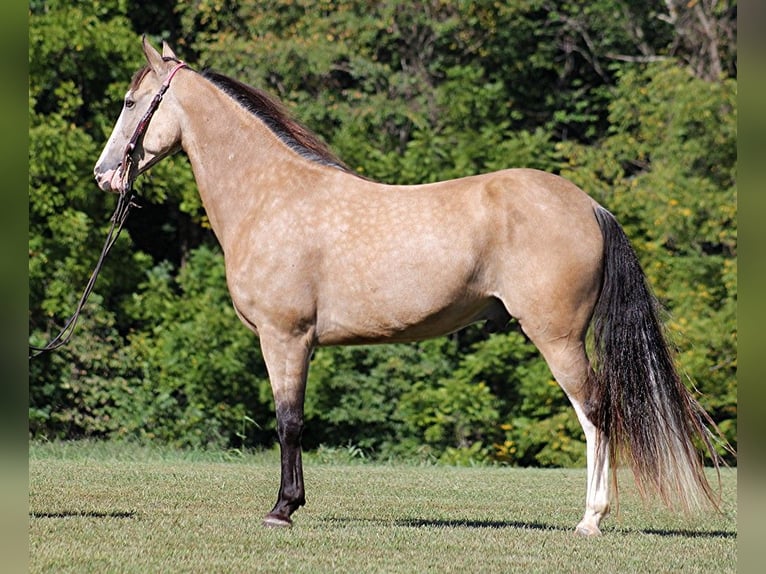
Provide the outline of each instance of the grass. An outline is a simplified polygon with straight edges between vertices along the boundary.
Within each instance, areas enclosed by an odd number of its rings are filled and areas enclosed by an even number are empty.
[[[241,456],[224,453],[194,453],[102,443],[30,444],[29,469],[29,524],[30,572],[419,572],[736,572],[736,469],[722,472],[725,515],[710,512],[687,517],[639,501],[627,476],[622,484],[620,517],[609,517],[603,522],[604,537],[581,539],[571,533],[582,512],[585,474],[583,469],[525,469],[490,467],[469,468],[362,463],[342,457],[306,457],[307,506],[297,512],[293,529],[264,529],[259,522],[275,501],[279,478],[278,458],[273,452]]]

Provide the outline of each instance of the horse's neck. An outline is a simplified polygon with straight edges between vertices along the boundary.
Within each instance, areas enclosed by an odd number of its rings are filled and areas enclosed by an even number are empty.
[[[202,79],[196,79],[194,88],[183,98],[182,106],[187,111],[182,129],[182,145],[189,158],[201,198],[212,227],[225,251],[228,243],[238,232],[243,221],[258,216],[258,211],[268,205],[274,194],[289,193],[312,187],[309,183],[323,177],[335,169],[305,159],[288,147],[261,121],[224,93]]]

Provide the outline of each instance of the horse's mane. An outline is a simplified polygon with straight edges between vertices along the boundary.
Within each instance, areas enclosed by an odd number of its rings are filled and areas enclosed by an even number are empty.
[[[265,123],[275,135],[292,149],[304,157],[313,161],[347,171],[351,171],[328,147],[317,135],[291,117],[284,105],[275,98],[264,91],[209,69],[204,69],[202,75]]]
[[[150,71],[150,67],[146,64],[145,66],[136,71],[132,78],[130,83],[129,90],[133,90],[136,89],[143,79],[146,74]]]

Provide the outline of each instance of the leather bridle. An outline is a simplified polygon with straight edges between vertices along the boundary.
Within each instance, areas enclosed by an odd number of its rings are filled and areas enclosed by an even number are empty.
[[[43,347],[29,346],[29,360],[42,354],[59,348],[68,343],[72,336],[78,319],[89,296],[92,291],[107,254],[119,236],[124,226],[131,208],[137,205],[134,202],[135,196],[132,189],[132,182],[130,178],[130,169],[134,161],[132,156],[138,141],[145,134],[150,121],[157,109],[175,74],[182,68],[188,66],[182,61],[178,61],[177,65],[171,70],[151,102],[146,112],[137,125],[132,136],[125,149],[121,166],[123,170],[122,179],[122,185],[115,210],[111,218],[111,225],[99,258],[74,312],[60,332]]]
[[[156,111],[175,74],[182,68],[188,67],[186,63],[179,60],[175,67],[171,69],[159,90],[152,100],[147,110],[144,115],[138,123],[131,138],[125,148],[121,165],[123,173],[122,178],[122,193],[128,193],[132,184],[130,180],[130,169],[133,162],[132,156],[139,139],[145,134],[151,119]]]

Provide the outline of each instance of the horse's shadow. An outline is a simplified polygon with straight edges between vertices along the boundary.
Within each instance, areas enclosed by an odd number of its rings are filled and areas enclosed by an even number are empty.
[[[506,529],[572,532],[571,528],[559,525],[535,521],[444,519],[411,518],[391,520],[368,518],[343,518],[334,517],[319,519],[327,525],[392,525],[400,527],[420,528],[425,527],[474,529]],[[737,535],[736,531],[719,530],[699,531],[684,529],[629,529],[617,527],[606,527],[603,533],[628,534],[638,533],[666,537],[736,539]],[[104,511],[62,510],[64,511],[49,512],[29,511],[29,518],[36,519],[78,518],[99,519],[135,519],[139,517],[137,511]]]
[[[475,520],[447,519],[402,519],[394,522],[397,526],[414,527],[442,527],[476,529],[505,529],[509,528],[518,529],[546,530],[547,531],[563,530],[565,529],[557,525],[546,524],[539,522],[511,521]]]
[[[326,519],[327,523],[346,524],[367,524],[374,523],[416,528],[421,527],[480,529],[507,529],[573,532],[572,528],[556,524],[545,523],[536,521],[494,520],[438,519],[409,518],[396,520],[341,518]],[[620,534],[634,534],[638,533],[666,537],[703,538],[720,538],[729,539],[738,537],[736,532],[723,530],[699,531],[684,529],[631,529],[616,527],[607,527],[603,529],[605,534],[611,533]]]

